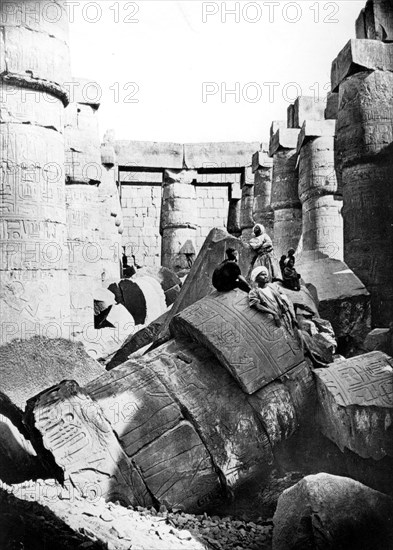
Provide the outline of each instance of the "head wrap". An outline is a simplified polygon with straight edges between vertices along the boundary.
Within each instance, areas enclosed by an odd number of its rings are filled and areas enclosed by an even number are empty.
[[[255,229],[258,228],[260,229],[262,235],[263,234],[265,233],[265,227],[261,224],[256,224],[253,229],[254,234],[255,233]]]
[[[260,266],[256,268],[251,272],[251,282],[255,282],[256,279],[260,273],[264,272],[267,274],[269,273],[267,268],[263,266]]]

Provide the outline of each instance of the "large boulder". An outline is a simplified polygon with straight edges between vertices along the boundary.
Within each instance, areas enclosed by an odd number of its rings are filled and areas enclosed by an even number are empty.
[[[390,550],[393,546],[393,500],[384,494],[369,488],[352,479],[321,473],[316,475],[308,476],[286,491],[280,496],[274,517],[273,550]]]

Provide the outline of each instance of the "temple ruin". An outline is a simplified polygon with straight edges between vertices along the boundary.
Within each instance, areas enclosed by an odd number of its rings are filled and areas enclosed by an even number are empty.
[[[0,5],[0,149],[1,171],[0,235],[0,352],[2,375],[0,394],[0,479],[11,485],[38,479],[51,480],[60,492],[70,485],[77,493],[75,506],[91,510],[91,495],[107,510],[150,510],[152,514],[211,514],[218,518],[237,517],[238,505],[251,522],[253,508],[267,501],[271,480],[301,472],[301,481],[274,499],[273,542],[259,548],[295,549],[299,536],[305,547],[337,549],[353,520],[343,493],[355,501],[358,494],[366,522],[376,518],[379,530],[364,534],[376,548],[391,548],[393,512],[393,383],[393,1],[368,0],[355,24],[356,34],[331,63],[331,92],[325,97],[299,96],[270,128],[270,142],[179,143],[118,140],[109,129],[101,143],[98,125],[99,103],[87,99],[88,80],[72,75],[68,46],[69,26],[61,1],[44,0],[57,6],[60,16],[56,23],[36,19],[27,8],[28,0]],[[287,289],[281,280],[275,282],[295,313],[292,330],[249,305],[247,294],[238,288],[222,293],[212,287],[212,275],[230,247],[237,251],[239,267],[249,283],[256,256],[249,244],[255,224],[264,225],[278,260],[293,248],[301,291]],[[55,517],[76,529],[67,517],[73,504],[48,503]],[[295,515],[305,500],[320,511],[320,527],[308,520],[309,510]],[[226,548],[195,538],[186,548]],[[111,540],[102,532],[88,535],[87,544]],[[330,545],[324,546],[316,534],[330,531]],[[334,513],[333,500],[342,511],[342,525]],[[319,495],[336,484],[323,504]]]

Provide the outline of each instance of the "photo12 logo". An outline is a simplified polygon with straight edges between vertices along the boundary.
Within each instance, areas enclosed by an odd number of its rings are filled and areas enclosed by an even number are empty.
[[[270,1],[260,2],[202,2],[202,23],[212,22],[231,23],[275,23],[281,21],[292,24],[298,22],[303,18],[307,16],[315,23],[339,23],[337,16],[340,10],[339,5],[335,2],[323,2],[317,1],[312,4],[292,1],[290,2]]]

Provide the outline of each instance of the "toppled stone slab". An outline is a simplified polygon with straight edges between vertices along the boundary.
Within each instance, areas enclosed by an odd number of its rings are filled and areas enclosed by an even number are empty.
[[[214,290],[212,283],[212,276],[215,269],[226,257],[225,250],[230,247],[235,248],[239,253],[239,265],[243,275],[246,275],[250,267],[253,254],[251,250],[243,241],[232,236],[225,229],[214,228],[209,233],[182,287],[180,292],[167,317],[157,338],[156,342],[162,342],[169,338],[169,325],[172,318],[178,313],[202,298]]]
[[[282,327],[277,327],[271,316],[264,315],[249,306],[247,294],[239,290],[235,290],[227,293],[213,293],[184,310],[171,320],[171,331],[178,336],[186,336],[199,342],[213,352],[217,358],[229,371],[246,393],[252,394],[300,363],[304,359],[302,347],[297,333],[290,334]]]
[[[385,43],[374,40],[351,39],[339,54],[332,64],[331,75],[332,92],[338,92],[339,87],[344,79],[358,72],[362,72],[372,70],[393,71],[393,44]]]
[[[321,318],[326,319],[332,324],[337,339],[349,340],[358,343],[363,342],[365,335],[369,332],[371,323],[370,314],[370,296],[365,287],[344,262],[331,258],[321,258],[320,255],[305,255],[299,258],[296,264],[296,268],[306,283],[311,283],[317,290],[319,304],[318,308]]]
[[[159,266],[161,267],[145,267],[138,269],[135,275],[133,276],[133,280],[143,276],[150,276],[157,280],[160,284],[163,290],[165,297],[166,305],[171,307],[180,291],[182,284],[180,279],[175,272],[165,267]]]
[[[127,505],[151,505],[152,500],[139,474],[122,449],[108,421],[104,416],[101,409],[77,383],[70,381],[66,381],[29,400],[26,411],[26,423],[31,434],[33,443],[39,455],[45,460],[45,451],[51,452],[57,466],[61,468],[65,479],[70,479],[73,485],[77,487],[82,495],[87,492],[86,486],[90,484],[90,490],[94,490],[97,498],[103,497],[107,500],[118,500]]]
[[[358,548],[388,550],[393,545],[393,500],[385,495],[349,478],[320,473],[316,475],[308,476],[286,491],[280,496],[273,520],[273,550],[293,550],[297,548],[319,550],[346,550]]]
[[[18,408],[24,409],[27,401],[31,396],[40,392],[49,387],[58,383],[67,378],[72,378],[82,385],[87,383],[103,373],[103,367],[87,354],[82,343],[74,343],[64,339],[54,339],[35,337],[28,340],[19,341],[15,340],[9,344],[0,347],[0,361],[2,366],[1,381],[1,389]]]
[[[390,0],[368,0],[365,8],[361,11],[356,23],[356,38],[361,39],[379,40],[382,41],[389,42],[393,41],[393,7]]]
[[[346,447],[363,458],[372,458],[377,461],[385,456],[393,457],[393,439],[392,435],[393,415],[393,359],[380,352],[372,352],[365,355],[338,362],[326,369],[318,369],[314,372],[316,376],[319,408],[319,424],[323,434],[335,443],[342,451]]]
[[[106,369],[110,370],[127,361],[130,357],[133,354],[152,343],[156,338],[161,330],[170,312],[168,311],[148,325],[128,337],[120,348],[110,357],[105,361]]]

